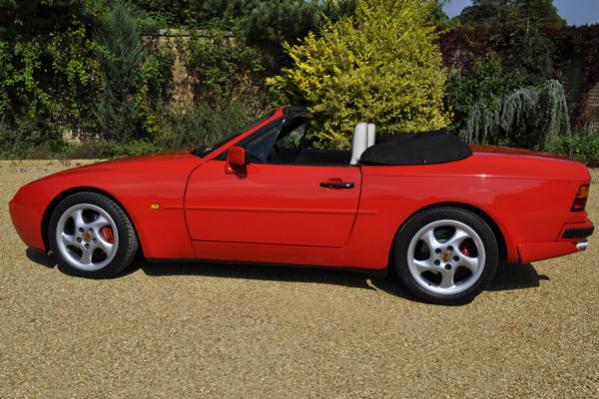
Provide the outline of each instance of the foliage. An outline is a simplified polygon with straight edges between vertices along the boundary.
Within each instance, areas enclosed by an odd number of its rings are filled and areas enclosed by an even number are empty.
[[[527,27],[534,25],[561,27],[565,26],[566,22],[558,15],[556,7],[553,4],[553,0],[473,0],[471,6],[465,7],[461,14],[458,18],[462,24],[468,24],[492,26],[504,26],[508,25],[512,26]]]
[[[281,0],[277,1],[263,0],[201,0],[190,2],[186,0],[135,0],[134,4],[142,9],[162,15],[172,25],[186,25],[204,29],[217,25],[239,33],[243,39],[252,42],[267,42],[277,46],[284,40],[290,41],[305,35],[317,26],[321,5],[318,0]]]
[[[590,166],[599,166],[599,131],[595,131],[593,132],[582,133],[574,135],[558,137],[547,150],[557,154],[563,155],[584,163]]]
[[[144,116],[144,130],[148,132],[152,129],[153,123],[155,116],[163,106],[163,104],[170,102],[171,92],[174,88],[173,73],[175,58],[174,52],[171,47],[160,45],[156,42],[151,42],[146,44],[146,56],[140,70],[141,80],[141,85],[136,97],[135,102],[140,114]]]
[[[97,117],[104,137],[108,139],[122,142],[128,140],[139,131],[140,121],[140,114],[139,105],[134,100],[141,87],[141,79],[139,71],[143,60],[144,50],[134,15],[129,5],[119,0],[114,2],[110,11],[104,16],[103,25],[95,32],[94,37],[98,45],[98,54],[105,85],[97,109]]]
[[[477,59],[471,69],[465,68],[455,70],[450,74],[447,86],[447,100],[454,114],[454,120],[451,126],[451,130],[458,132],[464,128],[468,115],[477,103],[492,111],[496,110],[500,106],[497,103],[497,97],[506,94],[509,90],[517,87],[517,83],[513,86],[514,80],[504,76],[503,68],[499,57],[495,54],[491,53],[487,57]]]
[[[343,18],[353,16],[356,12],[357,0],[326,0],[320,2],[322,15],[324,18],[319,20],[320,23],[335,22]],[[452,0],[420,0],[430,7],[428,15],[433,23],[443,28],[447,28],[451,23],[447,15],[442,8]]]
[[[86,27],[74,18],[62,31],[36,35],[28,37],[17,36],[11,40],[0,40],[0,62],[3,66],[0,70],[0,119],[6,127],[5,131],[0,137],[0,151],[38,145],[47,140],[56,139],[62,131],[94,130],[93,113],[93,94],[99,87],[98,63],[90,58],[93,53],[93,44],[88,38]]]
[[[183,114],[167,109],[160,110],[156,119],[156,124],[152,130],[154,133],[150,140],[163,149],[171,149],[194,148],[211,145],[241,129],[253,115],[251,108],[244,102],[239,100],[223,106],[215,108],[206,103],[200,103],[194,108]]]
[[[589,117],[585,95],[599,80],[599,24],[590,26],[555,28],[532,27],[528,31],[522,28],[506,26],[467,26],[455,27],[442,34],[440,43],[446,65],[453,71],[452,78],[457,76],[461,79],[475,79],[471,72],[477,60],[488,58],[490,54],[496,55],[501,61],[503,75],[497,78],[503,80],[508,90],[528,86],[538,86],[548,80],[557,79],[566,84],[568,105],[571,112],[571,119],[576,127],[583,125]],[[449,98],[457,97],[452,91],[456,86],[448,85]],[[462,119],[458,113],[457,120]]]
[[[511,144],[522,147],[546,148],[560,135],[570,135],[570,121],[563,87],[559,81],[552,80],[539,87],[530,87],[522,88],[506,95],[495,98],[490,104],[488,99],[482,99],[473,106],[468,116],[464,133],[466,140],[470,142],[501,144]]]
[[[215,109],[204,103],[200,104],[185,114],[181,114],[164,107],[157,110],[156,126],[152,136],[141,139],[131,139],[125,142],[101,139],[88,139],[79,144],[68,143],[58,139],[48,140],[26,149],[19,148],[15,151],[0,149],[0,158],[19,158],[42,159],[50,158],[69,159],[98,159],[147,154],[167,150],[189,150],[213,144],[243,128],[248,121],[256,115],[244,101],[236,101],[224,107]],[[5,127],[0,121],[0,137],[2,137]]]
[[[544,32],[554,44],[554,62],[557,68],[566,79],[582,81],[578,91],[573,89],[569,99],[573,106],[573,117],[576,121],[576,125],[580,127],[586,124],[590,116],[586,94],[593,86],[599,82],[599,24],[589,26],[569,27],[561,29],[549,29]],[[572,76],[570,71],[579,69],[580,76]]]
[[[95,1],[87,0],[30,0],[8,1],[0,1],[0,36],[7,39],[20,35],[36,36],[54,32],[61,32],[70,28],[74,20],[80,21],[86,27],[94,23],[97,10]]]
[[[472,58],[483,57],[493,54],[498,56],[505,72],[504,81],[513,82],[511,87],[537,86],[548,80],[556,77],[553,65],[553,52],[552,43],[543,30],[548,27],[564,27],[566,22],[558,15],[552,0],[475,0],[471,6],[465,8],[459,18],[463,26],[452,31],[448,35],[456,49],[448,50],[447,40],[442,40],[442,46],[445,55],[462,51]]]
[[[307,103],[310,110],[316,114],[320,125],[319,137],[325,144],[340,148],[349,147],[354,127],[360,120],[367,120],[378,124],[382,134],[393,134],[442,128],[448,124],[449,117],[443,110],[442,101],[447,74],[441,65],[441,55],[435,42],[437,38],[434,27],[430,22],[431,7],[419,0],[406,0],[399,4],[390,0],[356,1],[356,14],[325,25],[318,38],[312,32],[296,46],[285,46],[294,63],[294,67],[283,69],[283,74],[266,80],[278,101],[302,101]]]
[[[317,1],[294,0],[272,1],[259,1],[237,0],[239,13],[232,13],[231,18],[237,19],[237,26],[249,42],[266,42],[278,45],[284,41],[294,41],[306,35],[318,26],[320,7]]]
[[[188,71],[198,80],[196,86],[196,97],[215,106],[220,106],[231,101],[235,97],[241,95],[240,91],[252,86],[252,81],[255,74],[260,72],[262,68],[256,57],[256,52],[241,40],[231,37],[221,30],[212,29],[209,37],[194,35],[187,44],[186,53],[186,63]]]

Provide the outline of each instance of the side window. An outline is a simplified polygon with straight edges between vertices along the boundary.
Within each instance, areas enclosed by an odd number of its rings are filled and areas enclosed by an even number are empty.
[[[266,162],[272,147],[277,138],[280,128],[280,124],[278,123],[271,127],[268,127],[262,132],[255,136],[252,136],[252,140],[247,143],[242,144],[250,158],[250,161]]]
[[[299,125],[294,128],[287,134],[276,142],[277,147],[283,149],[296,150],[300,149],[305,135],[308,129],[309,123],[310,122],[306,122]]]
[[[257,132],[252,134],[235,145],[240,146],[246,149],[246,153],[251,162],[266,162],[271,148],[278,135],[281,125],[281,120],[277,120],[262,128]],[[215,160],[226,160],[228,151],[225,151],[215,158]]]

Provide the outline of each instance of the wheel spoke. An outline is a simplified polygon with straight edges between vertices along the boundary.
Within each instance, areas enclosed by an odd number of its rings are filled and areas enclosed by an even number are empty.
[[[71,215],[73,219],[75,226],[77,229],[86,227],[86,224],[83,218],[83,210],[81,209],[76,209]]]
[[[474,257],[463,256],[460,261],[460,265],[465,267],[469,269],[473,274],[478,270],[479,266],[479,258],[477,257],[472,258]]]
[[[432,266],[430,262],[430,260],[414,260],[413,263],[419,273],[423,273],[432,270]]]
[[[79,248],[81,243],[77,242],[75,235],[69,235],[64,232],[61,233],[61,238],[65,246],[73,246]]]
[[[82,263],[86,265],[88,265],[92,263],[93,248],[88,249],[84,248],[82,250],[82,255],[80,261]]]
[[[91,223],[89,224],[96,232],[98,235],[100,229],[105,226],[110,226],[110,222],[103,216],[98,214],[98,218]]]
[[[429,251],[433,251],[441,246],[441,244],[437,239],[434,234],[434,228],[427,230],[422,236],[421,239],[425,242],[428,247]]]
[[[440,286],[442,288],[450,288],[454,286],[454,270],[456,269],[453,269],[449,271],[444,271],[442,274],[442,278]]]
[[[444,244],[448,246],[452,246],[455,248],[459,249],[460,245],[465,238],[470,238],[470,235],[465,231],[459,228],[455,228],[455,232],[451,238]]]
[[[105,252],[105,253],[108,257],[111,254],[114,247],[114,244],[112,244],[103,239],[102,237],[98,236],[98,240],[95,246]]]

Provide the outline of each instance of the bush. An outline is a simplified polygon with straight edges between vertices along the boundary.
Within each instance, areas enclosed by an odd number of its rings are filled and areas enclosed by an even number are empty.
[[[0,119],[5,126],[0,136],[0,153],[23,152],[28,148],[39,145],[50,140],[57,140],[63,131],[70,130],[75,133],[85,130],[93,131],[96,127],[93,116],[94,103],[100,83],[98,64],[93,58],[93,45],[87,36],[87,30],[77,19],[62,31],[30,36],[17,36],[11,41],[0,41]]]
[[[590,166],[599,166],[599,131],[596,131],[589,134],[578,134],[570,136],[566,136],[557,138],[548,149],[551,152],[571,158],[584,163]]]
[[[239,100],[222,107],[214,108],[205,103],[201,103],[191,110],[184,113],[176,112],[165,108],[158,112],[152,128],[153,135],[150,140],[162,149],[190,149],[213,144],[243,128],[247,122],[254,114],[249,106]]]
[[[497,97],[506,94],[511,88],[513,81],[505,76],[503,70],[501,62],[498,56],[493,53],[489,53],[486,57],[478,59],[473,63],[472,67],[465,67],[453,71],[450,75],[447,84],[447,100],[451,109],[454,114],[454,120],[451,126],[451,130],[458,133],[464,129],[468,115],[477,103],[483,102],[487,108],[494,110],[498,108]]]
[[[144,118],[143,125],[144,134],[151,135],[151,130],[156,116],[160,111],[170,100],[171,93],[174,87],[173,72],[173,68],[175,60],[175,55],[172,48],[153,42],[147,45],[146,56],[140,70],[141,78],[140,77],[141,85],[135,100],[136,107]]]
[[[128,3],[119,0],[112,3],[112,9],[104,15],[103,25],[94,33],[94,38],[98,45],[98,55],[105,84],[97,108],[97,114],[98,122],[102,129],[101,136],[106,139],[121,142],[130,140],[140,133],[142,119],[139,104],[135,100],[142,86],[140,70],[144,54],[144,50],[134,14]]]
[[[551,80],[540,86],[521,88],[505,95],[492,98],[481,98],[471,109],[466,121],[466,125],[463,134],[468,142],[514,145],[520,147],[541,149],[547,147],[560,135],[570,135],[571,131],[567,104],[563,87],[559,81]]]
[[[213,106],[222,106],[230,102],[236,97],[243,95],[243,91],[251,90],[253,83],[253,76],[263,69],[257,59],[256,52],[241,39],[232,37],[227,32],[217,29],[211,29],[209,37],[193,36],[187,44],[186,53],[186,64],[189,73],[197,79],[195,90],[196,98]]]
[[[365,120],[377,123],[382,134],[393,134],[431,130],[445,127],[450,120],[443,108],[444,87],[448,72],[441,66],[442,56],[436,43],[437,37],[431,18],[430,3],[417,0],[407,0],[399,3],[391,0],[357,0],[355,16],[341,17],[338,21],[325,25],[319,38],[311,33],[297,45],[285,47],[294,62],[294,67],[283,69],[282,75],[266,80],[278,102],[304,102],[317,117],[320,130],[319,137],[324,145],[348,149],[356,123]]]

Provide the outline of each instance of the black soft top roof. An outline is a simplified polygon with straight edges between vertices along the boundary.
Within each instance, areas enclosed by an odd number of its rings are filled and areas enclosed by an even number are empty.
[[[458,137],[442,131],[431,132],[410,134],[400,134],[393,136],[378,136],[376,144],[368,148],[361,156],[360,163],[364,164],[381,165],[411,165],[445,163],[465,159],[472,155],[471,148]]]

